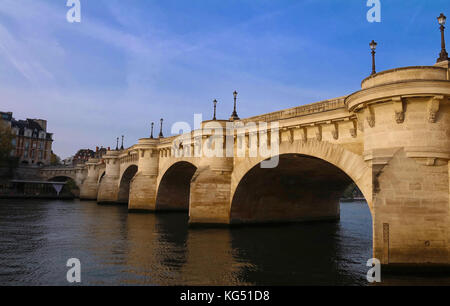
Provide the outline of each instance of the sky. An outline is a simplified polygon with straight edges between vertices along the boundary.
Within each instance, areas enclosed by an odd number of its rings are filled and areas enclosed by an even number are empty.
[[[0,0],[0,111],[12,111],[16,119],[39,118],[48,120],[48,131],[54,134],[53,151],[62,158],[74,155],[78,149],[100,146],[115,148],[116,138],[124,134],[126,147],[133,145],[141,138],[149,137],[151,123],[164,117],[164,134],[169,137],[172,124],[178,121],[194,122],[194,113],[201,114],[206,121],[212,118],[213,100],[218,99],[218,119],[229,119],[233,109],[233,91],[238,90],[238,115],[243,118],[346,95],[360,89],[360,82],[371,73],[370,41],[374,38],[379,44],[377,50],[377,71],[399,67],[434,64],[440,51],[440,33],[436,17],[442,12],[450,17],[450,0],[381,0],[381,22],[367,22],[367,0],[81,0],[81,22],[69,23],[66,18],[67,11],[66,0]]]

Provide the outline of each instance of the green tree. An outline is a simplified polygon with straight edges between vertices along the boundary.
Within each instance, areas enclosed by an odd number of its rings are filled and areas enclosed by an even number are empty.
[[[74,180],[70,179],[68,180],[67,180],[66,184],[63,189],[63,192],[68,194],[71,195],[76,196],[78,195],[79,197],[79,189]]]
[[[50,163],[52,166],[56,166],[61,165],[61,161],[60,157],[55,154],[54,153],[52,150],[51,155],[51,159]]]
[[[353,181],[346,189],[343,194],[342,197],[344,199],[349,199],[360,198],[364,197],[362,193],[358,187]]]
[[[7,175],[8,177],[12,176],[14,170],[18,164],[18,160],[14,156],[10,155],[14,148],[12,142],[15,137],[12,132],[10,127],[4,120],[0,119],[0,167],[7,169]]]
[[[4,121],[0,119],[0,162],[4,162],[8,161],[11,156],[11,152],[13,148],[12,141],[14,136],[13,135],[10,127]]]

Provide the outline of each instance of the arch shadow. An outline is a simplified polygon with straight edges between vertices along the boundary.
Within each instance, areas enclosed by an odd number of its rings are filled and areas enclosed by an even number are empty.
[[[117,203],[122,204],[128,204],[130,191],[130,187],[131,181],[138,171],[138,167],[135,165],[130,165],[124,172],[120,180],[119,187],[118,198]],[[99,181],[100,182],[103,177],[103,174]]]
[[[162,177],[158,187],[156,202],[156,210],[161,211],[189,211],[190,191],[190,184],[193,176],[197,170],[196,166],[189,162],[182,161],[176,163],[170,167],[167,170]]]
[[[355,182],[340,168],[320,158],[299,154],[288,153],[279,155],[280,161],[278,167],[270,169],[262,169],[259,163],[246,172],[238,184],[232,198],[230,212],[230,223],[234,224],[257,223],[279,223],[322,220],[338,220],[340,216],[340,198],[349,185]]]
[[[68,176],[62,176],[64,175],[60,176],[56,176],[51,178],[46,181],[51,182],[63,182],[67,183],[63,187],[60,193],[60,194],[64,195],[64,194],[68,195],[72,195],[76,197],[80,197],[80,188],[76,182],[72,177]]]

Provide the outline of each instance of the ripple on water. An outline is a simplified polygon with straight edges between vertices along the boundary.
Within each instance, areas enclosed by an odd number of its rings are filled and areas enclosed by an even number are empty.
[[[312,285],[366,285],[367,261],[372,255],[372,236],[371,215],[365,203],[345,203],[341,205],[341,221],[335,222],[294,224],[282,226],[258,226],[227,229],[188,229],[188,214],[128,214],[125,206],[99,206],[94,202],[66,201],[14,201],[0,201],[0,285],[66,285],[66,263],[69,258],[79,258],[82,265],[82,279],[84,285]],[[410,280],[415,283],[428,281],[442,283],[449,279],[435,278],[427,279],[419,278]],[[386,279],[392,284],[406,284],[409,280],[401,277]]]

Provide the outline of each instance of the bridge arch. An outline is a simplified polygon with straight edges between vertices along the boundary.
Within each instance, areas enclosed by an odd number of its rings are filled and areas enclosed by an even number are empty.
[[[119,182],[118,201],[116,202],[121,203],[128,204],[130,191],[130,185],[133,178],[136,174],[138,171],[138,166],[133,164],[126,168],[120,178]]]
[[[198,168],[194,163],[183,160],[168,166],[167,167],[161,176],[157,187],[156,206],[156,210],[176,210],[187,211],[189,210],[190,192],[190,186],[191,180]]]
[[[346,187],[353,182],[357,185],[364,195],[372,213],[371,182],[371,169],[367,167],[362,157],[340,146],[308,139],[308,142],[296,141],[292,143],[282,143],[280,147],[278,167],[271,169],[262,169],[259,164],[265,159],[259,158],[249,158],[237,163],[232,175],[230,213],[230,223],[274,222],[316,219],[339,218],[339,200]]]
[[[49,182],[65,182],[66,184],[61,191],[62,194],[66,193],[71,193],[75,196],[78,197],[80,194],[80,186],[75,177],[73,177],[69,175],[57,175],[46,180]]]
[[[75,176],[67,175],[62,175],[64,174],[58,175],[59,174],[52,176],[46,180],[49,182],[66,182],[70,180],[74,182],[77,186],[78,187],[79,187]]]

